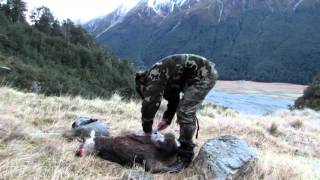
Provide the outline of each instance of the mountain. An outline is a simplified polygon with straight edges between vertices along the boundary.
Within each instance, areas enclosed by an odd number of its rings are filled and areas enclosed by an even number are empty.
[[[107,31],[118,23],[122,21],[129,9],[126,7],[122,5],[119,7],[114,11],[110,14],[104,17],[95,19],[89,22],[84,26],[91,34],[95,34],[97,37]]]
[[[91,21],[84,26],[90,33],[94,34],[99,42],[111,47],[116,55],[131,60],[137,67],[148,67],[159,59],[170,54],[179,53],[195,53],[206,57],[216,63],[221,79],[230,80],[237,80],[241,79],[258,81],[287,82],[305,84],[310,82],[312,78],[320,69],[320,32],[320,0],[141,0],[133,7],[124,11],[122,6],[104,17]]]

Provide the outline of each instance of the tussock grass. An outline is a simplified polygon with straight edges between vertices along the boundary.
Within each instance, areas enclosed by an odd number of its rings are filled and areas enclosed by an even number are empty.
[[[279,133],[278,129],[278,125],[277,124],[273,122],[270,127],[269,129],[269,133],[272,135],[277,136]]]
[[[101,99],[87,100],[80,97],[47,97],[30,93],[23,93],[3,86],[0,91],[0,179],[119,179],[128,169],[116,164],[95,157],[77,158],[73,155],[79,144],[76,140],[71,142],[59,136],[45,137],[37,136],[41,134],[59,132],[69,129],[73,120],[79,116],[85,116],[98,118],[107,123],[111,130],[112,135],[118,135],[127,131],[141,131],[140,122],[140,102],[123,100],[116,94],[111,99],[105,100]],[[259,155],[259,160],[255,169],[248,179],[320,179],[320,114],[310,110],[298,111],[284,111],[264,116],[245,116],[237,113],[232,110],[221,107],[204,104],[198,114],[200,125],[199,139],[195,140],[197,144],[197,152],[204,142],[219,135],[228,134],[234,135],[243,139],[255,149]],[[154,175],[155,179],[198,179],[195,173],[181,173],[174,175]],[[173,123],[167,132],[172,132],[178,135],[178,125]],[[276,125],[276,137],[271,131],[274,122]],[[155,119],[155,126],[161,117],[160,112]],[[161,104],[161,110],[165,109],[165,104]],[[141,170],[141,166],[135,168]]]

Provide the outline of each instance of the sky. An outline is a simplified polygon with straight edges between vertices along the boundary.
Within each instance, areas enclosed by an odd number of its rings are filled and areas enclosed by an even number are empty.
[[[33,9],[37,7],[44,6],[48,7],[56,18],[63,20],[68,18],[78,23],[80,22],[83,23],[100,16],[106,15],[107,14],[122,4],[128,6],[132,6],[136,4],[137,0],[24,0],[27,4],[29,12]]]

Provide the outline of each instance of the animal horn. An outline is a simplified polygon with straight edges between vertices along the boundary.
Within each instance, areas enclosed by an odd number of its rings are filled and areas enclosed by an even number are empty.
[[[81,143],[84,143],[85,141],[85,139],[83,138],[77,137],[76,140]]]
[[[90,136],[91,138],[95,137],[95,131],[93,130],[91,130]]]

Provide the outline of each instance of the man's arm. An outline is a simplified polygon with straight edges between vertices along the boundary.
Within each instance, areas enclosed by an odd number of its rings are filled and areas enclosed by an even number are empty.
[[[142,115],[142,125],[144,133],[148,133],[152,132],[153,119],[154,119],[156,113],[160,106],[161,100],[165,86],[167,81],[165,76],[165,72],[160,69],[162,68],[158,66],[154,66],[150,71],[147,76],[148,76],[146,80],[144,92],[144,98],[142,103],[142,107],[141,111]]]
[[[164,97],[167,101],[168,99],[167,109],[164,113],[163,116],[163,120],[165,120],[168,125],[170,125],[175,114],[179,103],[180,99],[179,93],[169,93],[168,95],[168,93],[164,95]]]

